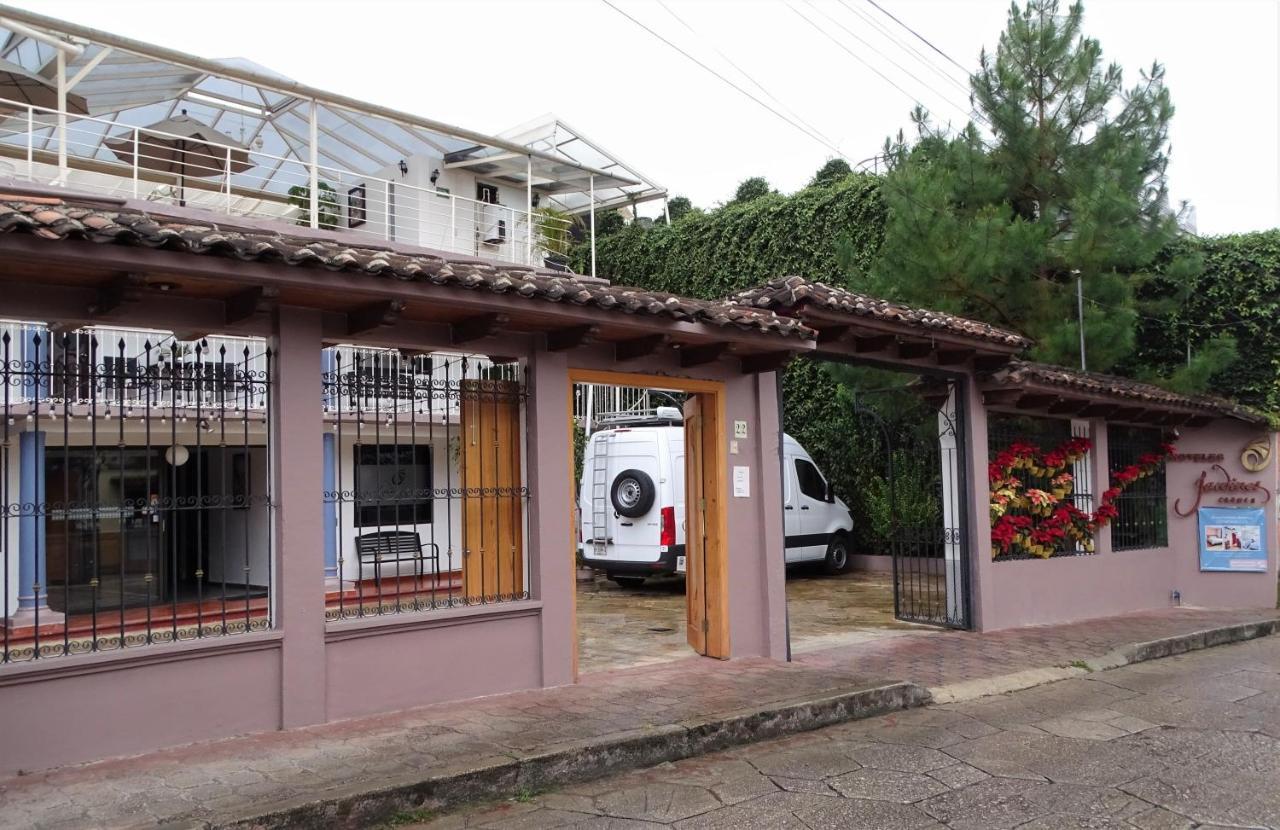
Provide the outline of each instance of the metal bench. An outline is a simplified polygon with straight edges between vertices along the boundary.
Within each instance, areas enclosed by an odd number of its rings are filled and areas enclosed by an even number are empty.
[[[424,574],[424,562],[431,559],[434,571],[438,571],[439,550],[437,544],[430,542],[422,543],[419,533],[408,531],[381,531],[356,537],[356,550],[358,559],[362,569],[366,562],[372,562],[375,572],[375,580],[381,581],[381,564],[388,562],[397,563],[397,577],[399,573],[398,563],[413,561],[415,566],[415,576],[421,578]],[[427,553],[429,547],[431,552]]]

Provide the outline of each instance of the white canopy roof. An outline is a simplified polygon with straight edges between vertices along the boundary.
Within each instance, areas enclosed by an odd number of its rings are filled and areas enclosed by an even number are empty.
[[[450,166],[474,168],[477,173],[524,186],[532,166],[532,187],[553,203],[570,212],[588,211],[593,178],[597,209],[664,197],[667,191],[551,115],[495,137],[304,86],[245,58],[208,60],[0,4],[0,57],[54,82],[57,47],[46,41],[55,40],[81,48],[78,56],[67,58],[66,77],[85,73],[74,85],[75,94],[84,98],[95,121],[72,118],[75,140],[67,147],[72,159],[90,159],[105,166],[120,163],[105,140],[129,134],[128,127],[146,127],[185,112],[259,154],[284,158],[271,169],[259,167],[233,176],[232,186],[282,195],[299,182],[295,164],[307,164],[311,109],[316,107],[318,165],[370,176],[416,154],[443,155]],[[25,112],[0,120],[0,143],[26,149]],[[36,151],[56,149],[55,127],[46,120],[34,129]]]

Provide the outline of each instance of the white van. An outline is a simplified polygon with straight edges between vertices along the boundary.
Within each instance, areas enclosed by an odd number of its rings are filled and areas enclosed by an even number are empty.
[[[685,572],[685,471],[684,432],[679,409],[659,406],[656,412],[629,422],[617,422],[592,434],[585,448],[579,494],[580,548],[585,564],[624,587],[639,587],[647,577]],[[846,505],[834,495],[807,451],[790,435],[784,436],[783,455],[785,563],[790,564],[823,561],[829,574],[841,573],[848,568],[852,518]]]

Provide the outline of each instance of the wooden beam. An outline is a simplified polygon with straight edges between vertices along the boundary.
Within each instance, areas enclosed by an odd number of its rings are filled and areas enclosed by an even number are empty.
[[[817,340],[818,344],[828,344],[836,342],[845,337],[851,329],[851,326],[845,325],[835,325],[818,329]]]
[[[1010,361],[1011,357],[1002,355],[984,355],[974,358],[973,364],[976,372],[994,372],[1007,365]]]
[[[860,337],[854,337],[852,341],[853,351],[860,354],[879,352],[889,349],[894,343],[896,338],[892,335],[876,335],[878,336]]]
[[[1050,405],[1048,410],[1050,414],[1063,414],[1074,415],[1078,414],[1086,408],[1089,404],[1088,400],[1074,399],[1067,398],[1061,399]]]
[[[347,335],[356,335],[379,328],[390,326],[396,322],[405,306],[404,302],[400,300],[388,300],[371,304],[347,313]]]
[[[936,359],[938,364],[944,366],[962,364],[972,358],[975,354],[974,349],[958,349],[954,350],[941,350],[936,353]]]
[[[631,360],[650,355],[668,343],[670,339],[667,335],[659,334],[653,334],[618,342],[615,345],[615,361],[621,362]]]
[[[225,302],[224,322],[228,325],[234,325],[248,319],[260,310],[263,301],[276,298],[279,292],[273,287],[255,286],[239,292],[228,298]]]
[[[931,355],[935,351],[935,347],[933,343],[928,341],[906,341],[898,344],[897,349],[898,358],[912,360],[925,358]]]
[[[983,402],[987,405],[1000,406],[1016,404],[1021,397],[1025,394],[1023,390],[1019,389],[991,389],[983,392]]]
[[[1190,420],[1193,416],[1189,413],[1169,412],[1157,419],[1156,423],[1162,426],[1181,426]]]
[[[1096,403],[1090,403],[1077,413],[1078,416],[1084,418],[1106,418],[1112,416],[1120,407],[1114,404]]]
[[[1116,409],[1110,417],[1111,420],[1122,421],[1137,421],[1145,413],[1145,409],[1138,407],[1125,407],[1121,406]]]
[[[721,342],[692,346],[686,346],[680,349],[680,360],[681,366],[687,368],[706,364],[714,362],[724,355],[728,349],[728,344]]]
[[[1017,402],[1017,408],[1023,410],[1032,410],[1045,409],[1056,403],[1059,399],[1056,395],[1044,394],[1024,394]]]
[[[552,352],[563,351],[592,343],[599,331],[599,327],[592,325],[583,325],[549,331],[546,335],[547,349]]]
[[[795,356],[795,352],[779,351],[744,356],[740,359],[742,372],[746,374],[755,374],[779,370],[790,362]]]
[[[473,316],[451,324],[450,329],[450,338],[454,346],[494,335],[498,330],[509,321],[508,315],[496,313],[486,313]]]
[[[98,317],[110,314],[126,302],[137,299],[137,291],[145,285],[144,279],[140,275],[133,273],[126,273],[115,277],[97,289],[94,300],[89,304],[88,313],[90,317]]]

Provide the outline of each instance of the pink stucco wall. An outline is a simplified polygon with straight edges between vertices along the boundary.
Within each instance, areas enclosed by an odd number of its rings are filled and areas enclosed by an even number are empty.
[[[390,627],[384,619],[371,626],[360,620],[331,625],[325,648],[328,708],[326,714],[328,721],[541,686],[540,602],[526,602],[506,607],[461,608],[441,618],[428,614],[402,615]]]
[[[1160,549],[1113,551],[1109,532],[1101,534],[1096,555],[1036,560],[991,562],[989,534],[982,534],[982,545],[975,549],[975,568],[982,586],[980,627],[985,630],[1069,621],[1173,606],[1172,592],[1179,591],[1183,606],[1251,608],[1275,607],[1277,570],[1276,505],[1266,504],[1270,520],[1267,525],[1268,572],[1264,573],[1208,573],[1199,571],[1196,516],[1180,517],[1173,512],[1176,499],[1194,497],[1194,481],[1208,464],[1176,462],[1166,465],[1169,524],[1169,547]],[[1275,459],[1262,473],[1247,473],[1240,464],[1240,452],[1261,430],[1238,422],[1220,421],[1199,429],[1184,429],[1175,446],[1183,453],[1224,453],[1223,465],[1234,478],[1262,481],[1275,494],[1278,464]],[[1095,481],[1104,481],[1106,438],[1100,422],[1095,424]],[[1207,495],[1203,506],[1217,506],[1216,501]]]
[[[47,665],[14,665],[0,670],[0,776],[114,756],[139,753],[163,747],[280,728],[281,694],[281,658],[279,634],[266,633],[200,642],[132,649],[127,654],[113,653],[49,660]]]

